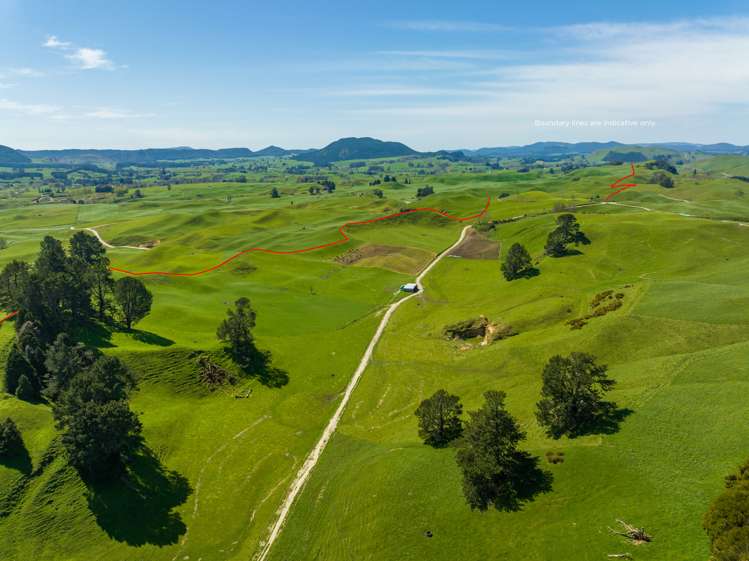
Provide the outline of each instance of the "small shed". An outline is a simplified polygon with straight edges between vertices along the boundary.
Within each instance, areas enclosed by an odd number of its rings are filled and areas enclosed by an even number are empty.
[[[405,283],[407,284],[403,284],[400,288],[401,291],[410,293],[414,293],[418,292],[419,289],[417,284],[415,283]]]

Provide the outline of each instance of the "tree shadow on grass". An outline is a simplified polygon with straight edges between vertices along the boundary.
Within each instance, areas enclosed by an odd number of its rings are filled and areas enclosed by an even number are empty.
[[[177,472],[165,468],[148,447],[142,446],[127,463],[121,476],[113,480],[88,482],[88,505],[98,524],[110,538],[134,546],[149,544],[163,546],[177,543],[180,536],[184,535],[187,529],[179,514],[173,510],[185,502],[192,491],[186,478]]]
[[[101,348],[111,348],[116,346],[111,342],[112,336],[112,330],[107,328],[103,323],[91,321],[84,324],[74,333],[74,339],[81,342],[90,347]]]
[[[536,267],[531,267],[527,269],[526,269],[520,274],[518,278],[524,278],[528,279],[533,278],[539,275],[540,274],[540,270]]]
[[[544,470],[539,467],[540,458],[519,450],[516,454],[515,460],[516,464],[509,478],[509,483],[508,487],[511,491],[495,498],[494,505],[497,510],[508,511],[520,511],[525,503],[533,501],[538,494],[549,492],[552,488],[553,476],[551,472]]]
[[[154,345],[164,347],[170,346],[175,344],[175,341],[147,331],[139,330],[133,330],[130,332],[135,340],[151,345]]]
[[[29,453],[24,444],[21,444],[4,455],[0,455],[0,465],[20,471],[23,475],[27,475],[31,474],[33,467],[31,458]]]
[[[269,351],[263,351],[253,348],[241,356],[237,356],[228,349],[226,351],[240,368],[245,375],[256,379],[265,386],[273,388],[279,388],[285,386],[289,381],[288,373],[284,370],[277,367],[272,364],[272,353]]]
[[[589,422],[582,425],[568,435],[571,438],[596,434],[613,434],[619,432],[621,423],[635,411],[628,408],[618,408],[615,402],[603,402],[599,413]]]

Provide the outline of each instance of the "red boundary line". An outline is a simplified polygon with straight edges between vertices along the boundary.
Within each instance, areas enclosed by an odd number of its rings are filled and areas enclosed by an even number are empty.
[[[621,184],[620,182],[628,178],[635,176],[635,171],[634,164],[630,162],[631,169],[631,173],[618,179],[613,183],[609,187],[617,190],[611,193],[606,197],[606,202],[612,198],[622,192],[630,188],[637,186],[639,184],[633,183]]]
[[[133,271],[113,266],[110,270],[132,276],[144,276],[148,275],[155,276],[194,277],[214,271],[229,263],[242,255],[254,252],[258,252],[276,255],[291,255],[309,252],[347,243],[350,239],[345,231],[349,226],[369,224],[417,212],[433,212],[446,218],[460,222],[468,221],[483,216],[489,208],[491,197],[487,195],[487,201],[484,207],[479,213],[466,217],[459,217],[453,216],[441,210],[429,207],[410,209],[396,213],[366,220],[346,222],[338,228],[341,238],[335,241],[320,245],[285,251],[274,250],[258,247],[254,247],[238,252],[217,264],[202,270],[186,273],[158,271]]]
[[[324,244],[293,250],[281,251],[255,247],[238,252],[218,264],[205,269],[189,273],[164,272],[160,271],[131,271],[117,267],[109,267],[113,271],[133,276],[143,276],[147,275],[160,276],[193,277],[217,270],[242,255],[253,252],[259,252],[277,255],[291,255],[309,252],[347,243],[350,239],[345,231],[348,226],[369,224],[417,212],[433,212],[449,219],[461,222],[479,218],[485,214],[490,205],[491,198],[488,194],[485,206],[479,213],[466,217],[459,217],[453,216],[441,210],[430,207],[415,208],[385,216],[359,221],[349,221],[340,226],[338,230],[342,237],[338,240]],[[17,315],[19,311],[15,311],[0,319],[0,324]]]

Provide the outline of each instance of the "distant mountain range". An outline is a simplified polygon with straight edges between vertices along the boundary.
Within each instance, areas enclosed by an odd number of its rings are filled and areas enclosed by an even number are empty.
[[[539,142],[522,146],[491,147],[450,151],[419,152],[400,142],[388,142],[368,137],[357,138],[351,137],[337,140],[321,149],[285,149],[274,145],[254,152],[246,148],[230,148],[214,150],[185,147],[145,149],[139,150],[78,149],[23,151],[0,145],[0,165],[27,165],[31,163],[80,165],[85,164],[103,165],[122,164],[154,165],[160,162],[179,161],[224,160],[258,157],[289,157],[323,166],[339,161],[422,155],[446,157],[453,159],[468,158],[473,159],[496,158],[559,158],[572,155],[590,155],[604,151],[622,152],[640,148],[646,155],[656,149],[679,152],[697,152],[707,154],[749,154],[749,146],[742,146],[726,143],[704,144],[674,142],[641,144],[626,144],[618,142],[582,142],[576,143],[554,142]]]
[[[636,148],[640,147],[659,148],[681,152],[700,152],[710,154],[749,154],[749,146],[739,146],[727,143],[707,144],[680,143],[676,142],[658,143],[625,144],[619,142],[611,141],[609,142],[582,142],[576,143],[554,142],[539,142],[522,146],[483,148],[476,150],[459,150],[468,156],[473,157],[493,157],[506,158],[529,157],[545,157],[571,155],[586,155],[603,150],[611,150]]]

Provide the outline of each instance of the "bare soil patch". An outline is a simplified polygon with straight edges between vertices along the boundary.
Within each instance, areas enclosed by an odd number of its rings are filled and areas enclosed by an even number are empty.
[[[378,267],[408,274],[416,274],[424,268],[433,258],[433,254],[424,250],[408,247],[368,244],[348,251],[336,257],[335,261],[341,264],[368,267]]]
[[[489,239],[471,227],[462,243],[448,254],[451,256],[469,259],[497,259],[499,255],[499,243]]]

